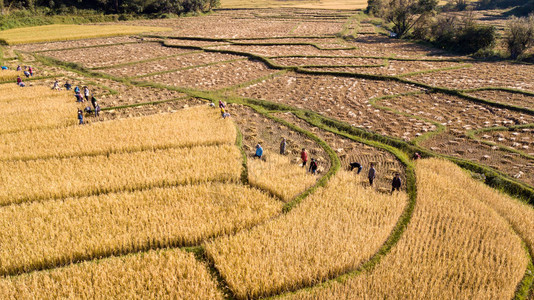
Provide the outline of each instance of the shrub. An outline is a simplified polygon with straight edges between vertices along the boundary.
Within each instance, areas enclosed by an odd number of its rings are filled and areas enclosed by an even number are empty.
[[[490,48],[494,45],[496,38],[496,32],[495,27],[476,24],[476,23],[469,19],[462,21],[455,17],[441,17],[433,24],[431,31],[431,42],[435,45],[441,48],[468,54],[474,53],[484,49]]]
[[[506,35],[504,40],[508,50],[512,59],[515,59],[525,52],[526,49],[531,46],[534,42],[534,15],[529,16],[531,17],[526,18],[522,18],[512,17],[509,21],[507,25]]]

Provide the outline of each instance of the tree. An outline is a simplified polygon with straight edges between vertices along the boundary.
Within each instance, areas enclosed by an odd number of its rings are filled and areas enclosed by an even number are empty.
[[[513,17],[508,21],[505,38],[505,42],[510,53],[511,59],[516,59],[529,47],[534,43],[534,15],[531,15],[527,18],[524,17],[522,18]]]
[[[438,1],[439,0],[390,0],[385,9],[385,16],[386,20],[393,23],[393,32],[400,38],[407,34],[418,22],[430,14],[434,14]]]

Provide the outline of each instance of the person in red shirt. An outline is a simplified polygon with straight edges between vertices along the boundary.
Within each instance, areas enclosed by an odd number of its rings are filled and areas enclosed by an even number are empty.
[[[306,148],[302,148],[301,157],[303,163],[302,166],[305,167],[307,163],[308,159],[308,155],[305,149]]]

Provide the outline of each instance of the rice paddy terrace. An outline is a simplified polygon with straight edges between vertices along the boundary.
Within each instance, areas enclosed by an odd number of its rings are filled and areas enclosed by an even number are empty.
[[[4,64],[11,67],[31,65],[36,73],[22,89],[13,83],[20,72],[0,71],[0,162],[0,294],[5,298],[85,298],[256,299],[261,298],[332,299],[533,299],[534,271],[534,65],[481,61],[401,40],[390,39],[363,14],[351,11],[286,8],[223,10],[205,16],[170,19],[120,22],[132,32],[119,36],[116,24],[104,25],[99,37],[92,28],[56,41],[64,28],[47,28],[53,38],[18,33],[10,46],[3,46]],[[85,114],[84,126],[77,125],[76,111],[90,104],[76,102],[72,91],[50,89],[55,80],[89,88],[102,108],[101,115]],[[320,164],[316,176],[301,166],[300,153],[303,147]],[[222,119],[217,107],[219,100],[226,102],[231,118]],[[391,180],[398,172],[402,182],[401,191],[391,193]],[[369,186],[367,172],[373,162],[378,175],[373,186]],[[263,160],[252,158],[257,143],[266,150]],[[353,161],[364,165],[361,174],[349,168]],[[280,139],[288,141],[284,155],[279,152]],[[417,151],[423,159],[412,159]]]

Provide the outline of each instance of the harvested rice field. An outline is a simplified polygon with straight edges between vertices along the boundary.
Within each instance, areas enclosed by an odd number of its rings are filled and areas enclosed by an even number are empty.
[[[152,82],[169,86],[195,89],[202,90],[215,90],[229,87],[268,75],[276,72],[268,68],[263,64],[259,62],[248,60],[241,60],[232,62],[201,67],[146,77],[143,78],[143,81]]]
[[[108,67],[119,64],[144,60],[156,57],[170,56],[189,52],[192,50],[165,47],[158,43],[142,43],[134,44],[112,45],[103,48],[82,48],[67,50],[62,50],[47,52],[45,55],[59,60],[77,63],[89,68]]]
[[[5,71],[0,90],[0,293],[6,299],[262,299],[266,297],[303,299],[531,299],[534,294],[534,86],[533,65],[519,62],[475,59],[402,39],[389,38],[376,19],[357,11],[340,8],[365,4],[343,0],[299,1],[260,1],[222,0],[241,9],[220,9],[208,14],[172,18],[131,20],[99,25],[127,25],[142,29],[166,27],[166,31],[91,38],[83,36],[1,47],[5,64],[10,70],[31,65],[37,77],[25,79],[26,87],[16,86],[17,71]],[[67,79],[73,88],[87,86],[102,110],[96,116],[91,101],[75,102],[74,91],[63,88]],[[473,16],[503,27],[497,11],[475,12]],[[79,126],[77,109],[90,109]],[[260,159],[255,155],[258,143],[264,149]],[[304,166],[301,153],[304,147],[308,160]],[[312,158],[317,164],[316,172],[310,172]],[[250,8],[283,5],[291,8]],[[57,79],[60,91],[51,88]]]

